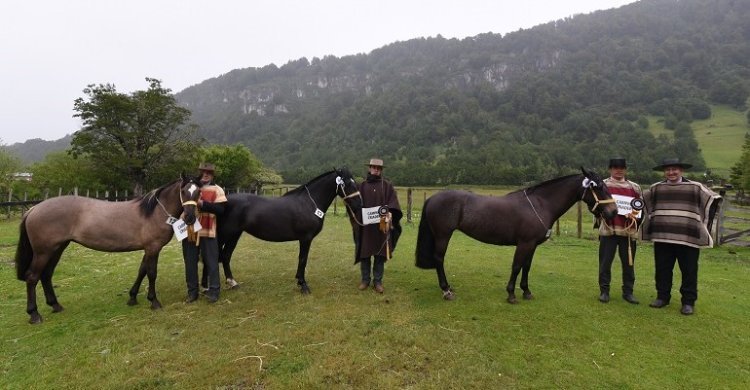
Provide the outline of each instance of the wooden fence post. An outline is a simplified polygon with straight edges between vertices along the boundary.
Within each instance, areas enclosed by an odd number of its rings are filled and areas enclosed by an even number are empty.
[[[8,202],[11,202],[12,200],[12,188],[9,188],[8,197]],[[7,219],[10,219],[11,213],[11,206],[8,206],[7,209]]]
[[[412,201],[413,203],[412,194],[413,190],[410,186],[407,190],[407,222],[410,223],[412,222]]]
[[[716,235],[714,235],[714,240],[717,246],[721,245],[723,238],[723,226],[724,212],[726,199],[725,194],[726,196],[726,190],[722,190],[718,193],[725,199],[720,206],[718,212],[716,216],[715,227],[715,232],[711,232]]]
[[[577,236],[579,239],[582,238],[582,202],[578,201],[580,202],[577,202]]]

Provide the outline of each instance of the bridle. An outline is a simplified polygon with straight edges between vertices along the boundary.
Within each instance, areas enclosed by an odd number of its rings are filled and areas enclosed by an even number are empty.
[[[347,200],[355,197],[359,197],[361,202],[362,200],[361,195],[359,190],[356,191],[349,194],[346,193],[345,186],[345,181],[341,176],[337,176],[336,180],[337,190],[340,190],[343,196],[341,196],[344,201],[344,204],[350,217],[360,226],[365,226],[358,221],[354,212],[349,204]]]
[[[608,199],[600,200],[595,191],[594,188],[598,186],[597,182],[588,178],[584,178],[582,185],[584,188],[581,198],[583,202],[586,194],[586,190],[589,190],[594,200],[594,205],[590,209],[591,213],[595,213],[595,211],[599,206],[616,202],[613,198]]]

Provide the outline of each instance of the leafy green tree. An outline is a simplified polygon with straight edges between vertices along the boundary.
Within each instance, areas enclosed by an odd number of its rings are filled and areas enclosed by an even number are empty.
[[[179,105],[169,89],[163,88],[159,80],[146,78],[150,88],[128,94],[118,93],[114,85],[108,84],[90,85],[83,91],[88,97],[76,99],[74,103],[75,116],[82,119],[82,128],[73,134],[70,153],[75,157],[85,155],[89,157],[99,172],[116,179],[125,178],[132,187],[134,195],[141,195],[151,176],[159,174],[164,168],[173,166],[176,161],[195,156],[199,142],[194,136],[195,128],[187,123],[191,114],[189,110]]]
[[[730,181],[738,190],[743,191],[750,189],[750,133],[745,135],[745,141],[742,149],[742,153],[738,162],[731,168]]]
[[[13,179],[12,175],[20,170],[22,165],[20,159],[13,153],[0,143],[0,190],[4,191],[10,188]]]
[[[262,167],[259,161],[248,148],[239,144],[230,146],[224,145],[213,145],[203,149],[200,154],[200,158],[204,161],[213,163],[216,167],[216,180],[226,189],[233,189],[239,187],[247,187],[257,181]]]
[[[115,178],[107,178],[105,183],[99,176],[94,162],[86,156],[76,158],[64,151],[48,153],[42,162],[34,163],[30,168],[33,186],[41,192],[47,189],[53,191],[62,188],[67,193],[76,186],[81,190],[103,191],[108,190],[124,190],[127,183],[124,179],[118,183]]]

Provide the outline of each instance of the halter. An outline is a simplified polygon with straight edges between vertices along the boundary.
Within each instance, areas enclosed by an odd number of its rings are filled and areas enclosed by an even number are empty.
[[[179,193],[180,201],[183,208],[188,205],[192,205],[197,207],[197,202],[192,200],[185,201],[183,200],[182,191],[182,186],[180,186],[178,193]],[[169,213],[156,195],[154,189],[154,195],[153,195],[155,198],[157,203],[168,217],[176,219]]]
[[[345,195],[341,198],[344,200],[344,204],[346,208],[348,213],[357,225],[364,226],[363,224],[358,221],[354,212],[346,201],[347,200],[354,197],[360,197],[361,201],[361,196],[360,191],[356,191],[350,194],[346,194],[344,183],[344,181],[341,176],[337,176],[336,181],[337,189],[340,189],[342,194]]]
[[[590,210],[592,213],[601,205],[612,203],[615,203],[615,200],[613,198],[602,200],[600,200],[593,189],[596,185],[593,183],[591,184],[594,184],[586,188],[590,190],[591,194],[595,201],[594,205],[592,206]],[[586,192],[584,189],[581,199],[583,201]]]

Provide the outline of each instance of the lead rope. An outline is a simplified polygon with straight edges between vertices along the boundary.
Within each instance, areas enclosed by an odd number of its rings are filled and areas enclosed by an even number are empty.
[[[545,223],[543,221],[541,217],[535,208],[529,197],[526,192],[526,190],[525,188],[523,192],[531,207],[538,219],[544,228],[547,229],[547,227]]]

